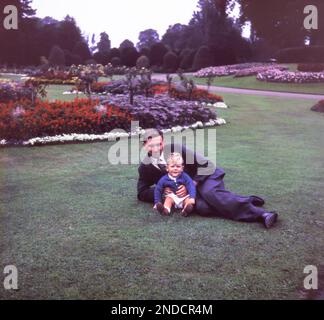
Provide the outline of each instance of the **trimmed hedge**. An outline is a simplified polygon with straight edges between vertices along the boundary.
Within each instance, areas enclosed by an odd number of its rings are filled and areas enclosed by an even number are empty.
[[[298,68],[297,66],[298,71],[305,72],[320,72],[324,71],[324,63],[321,64],[319,63],[315,64],[298,64]]]
[[[277,56],[277,58],[278,62],[285,63],[302,63],[300,62],[307,63],[324,63],[324,46],[310,46],[306,47],[300,47],[281,49],[283,50],[278,51]]]

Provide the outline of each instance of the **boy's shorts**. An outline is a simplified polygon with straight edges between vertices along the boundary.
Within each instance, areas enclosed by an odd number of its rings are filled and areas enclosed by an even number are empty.
[[[189,197],[189,195],[184,196],[186,197],[181,197],[181,198],[176,195],[177,194],[171,193],[169,194],[167,194],[166,197],[169,197],[173,199],[175,204],[175,208],[178,209],[182,209],[183,207],[183,203],[185,199]]]

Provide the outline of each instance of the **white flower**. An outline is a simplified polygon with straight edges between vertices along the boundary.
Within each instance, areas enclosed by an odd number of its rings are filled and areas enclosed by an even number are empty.
[[[218,102],[214,104],[214,107],[219,108],[228,108],[228,106],[223,102]]]

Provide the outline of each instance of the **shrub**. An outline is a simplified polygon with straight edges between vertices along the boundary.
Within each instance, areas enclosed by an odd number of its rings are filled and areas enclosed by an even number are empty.
[[[65,56],[64,52],[60,47],[56,46],[53,46],[51,50],[49,56],[48,61],[51,66],[64,66],[65,64]]]
[[[192,68],[194,57],[196,52],[194,50],[186,49],[181,53],[180,57],[181,61],[180,64],[180,68],[183,70],[189,70]]]
[[[121,66],[121,59],[118,57],[114,57],[111,59],[111,63],[113,67],[116,67]]]
[[[139,68],[149,68],[150,64],[150,61],[148,57],[144,55],[143,55],[139,57],[136,62],[136,67]]]
[[[179,60],[177,55],[175,53],[171,52],[168,52],[164,55],[163,60],[163,67],[166,72],[175,72],[178,68],[179,64]]]
[[[194,58],[193,65],[193,69],[196,70],[207,67],[213,65],[213,58],[211,54],[210,50],[207,46],[203,46],[201,47],[200,47],[196,54]]]
[[[31,100],[32,98],[32,92],[30,88],[26,87],[22,84],[17,82],[6,80],[0,80],[0,102],[17,101],[15,100],[26,99]]]
[[[324,100],[320,100],[317,104],[312,107],[311,110],[314,111],[324,113]]]
[[[324,64],[316,63],[318,64],[298,64],[298,68],[297,66],[298,71],[307,72],[320,72],[324,71]]]
[[[280,50],[277,54],[277,58],[279,62],[284,63],[315,63],[324,62],[324,46],[309,46],[307,47],[302,47],[288,48]]]

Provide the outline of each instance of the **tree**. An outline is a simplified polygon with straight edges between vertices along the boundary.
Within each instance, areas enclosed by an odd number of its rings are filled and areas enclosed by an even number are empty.
[[[53,46],[50,53],[48,60],[48,61],[51,66],[60,67],[64,66],[65,64],[65,55],[63,50],[58,46]]]
[[[163,69],[167,72],[175,72],[178,68],[179,64],[179,60],[177,55],[175,53],[171,52],[167,52],[164,57],[163,60]]]
[[[251,35],[252,39],[265,39],[270,44],[279,48],[298,46],[304,46],[306,37],[309,37],[312,44],[317,44],[324,43],[324,29],[319,26],[318,30],[306,30],[303,25],[304,17],[305,19],[304,8],[310,2],[303,0],[288,0],[284,1],[276,0],[271,1],[263,0],[254,1],[252,0],[239,0],[241,7],[241,12],[240,21],[242,25],[246,22],[250,22],[252,26],[251,31],[252,29]],[[316,6],[320,12],[324,12],[324,2],[320,0],[312,0],[311,4]]]
[[[178,23],[177,24],[170,26],[169,27],[166,32],[163,36],[161,41],[164,45],[169,47],[171,49],[169,50],[179,51],[183,49],[186,45],[186,43],[185,32],[188,27],[188,26]]]
[[[152,45],[158,42],[159,42],[159,36],[156,30],[152,29],[147,29],[139,33],[139,41],[137,44],[137,49],[140,50],[144,48],[151,48]]]
[[[134,48],[134,43],[127,39],[125,40],[120,44],[119,49],[120,50],[127,48]]]
[[[108,54],[111,48],[111,42],[107,33],[106,32],[102,32],[100,35],[100,40],[97,45],[98,51],[102,54]]]
[[[200,47],[196,54],[194,58],[193,67],[194,70],[197,70],[213,65],[213,59],[212,54],[210,50],[207,46],[204,46]]]
[[[151,65],[159,66],[163,64],[163,59],[164,55],[169,51],[163,43],[155,43],[151,48],[150,53],[150,57]]]
[[[120,57],[123,65],[130,67],[134,67],[139,56],[139,55],[135,47],[126,47],[122,49],[121,50],[121,55]]]
[[[143,55],[139,57],[136,62],[136,67],[139,68],[149,68],[150,64],[149,58],[147,56]]]
[[[91,56],[89,48],[86,42],[84,41],[80,41],[76,43],[72,51],[72,55],[73,54],[77,55],[81,57],[82,63],[83,63],[87,60],[91,58]]]

